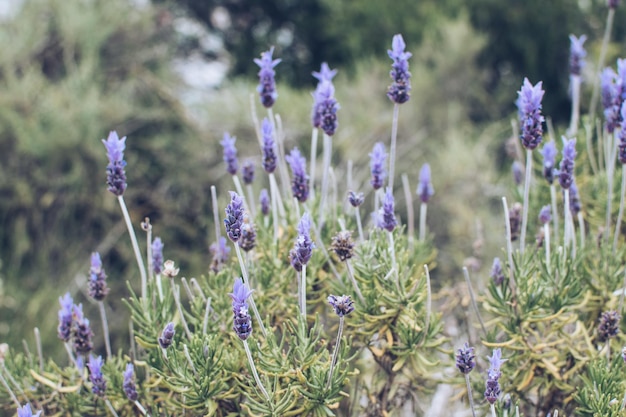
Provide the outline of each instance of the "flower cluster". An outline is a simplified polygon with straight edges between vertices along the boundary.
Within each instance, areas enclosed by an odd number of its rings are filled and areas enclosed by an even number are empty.
[[[500,368],[504,361],[501,356],[501,351],[499,347],[493,351],[492,357],[489,358],[490,364],[487,377],[486,385],[486,389],[484,395],[485,399],[491,404],[494,404],[501,392],[501,389],[499,383],[499,378],[501,377],[501,373]]]
[[[151,245],[152,257],[152,266],[154,274],[160,274],[162,271],[164,259],[163,261],[163,248],[164,246],[160,237],[156,237],[153,241]]]
[[[107,139],[102,141],[106,149],[109,162],[107,166],[107,190],[117,196],[122,196],[127,187],[125,170],[126,162],[124,158],[125,143],[126,137],[119,138],[117,133],[115,131],[111,131]]]
[[[253,183],[254,182],[255,172],[255,166],[254,162],[250,159],[246,159],[243,164],[242,169],[242,175],[244,184],[248,185]]]
[[[173,322],[169,322],[163,329],[161,334],[158,338],[158,342],[161,348],[166,349],[172,345],[175,334],[175,327]]]
[[[580,76],[582,70],[586,64],[585,60],[586,52],[583,45],[587,38],[585,34],[578,37],[571,35],[569,37],[571,43],[570,46],[570,59],[569,63],[570,69],[570,74],[576,76]]]
[[[101,301],[105,298],[109,291],[106,281],[107,277],[103,268],[100,256],[98,252],[91,253],[91,261],[89,285],[89,296],[97,301]]]
[[[409,52],[405,52],[406,45],[401,34],[397,34],[393,36],[392,45],[392,49],[387,51],[389,56],[393,60],[392,69],[390,75],[393,81],[388,89],[387,94],[390,100],[397,104],[402,104],[408,101],[410,97],[411,86],[410,82],[411,74],[408,68],[408,59],[413,55]]]
[[[292,181],[292,191],[293,195],[299,202],[303,203],[307,201],[309,193],[309,177],[306,171],[306,160],[300,152],[298,148],[294,148],[289,155],[284,158],[289,164],[291,168],[293,176]]]
[[[617,311],[608,311],[602,313],[599,320],[599,324],[597,329],[598,339],[599,342],[603,343],[616,336],[619,332],[621,317]]]
[[[567,140],[564,136],[563,139],[562,159],[559,166],[559,174],[558,172],[560,186],[564,189],[569,189],[574,181],[574,162],[576,155],[576,138]]]
[[[230,254],[231,248],[227,244],[227,240],[222,235],[218,241],[211,244],[209,250],[212,256],[210,267],[211,270],[216,273],[220,271],[223,266],[227,264]]]
[[[236,175],[238,170],[237,150],[235,146],[236,138],[225,132],[223,138],[220,142],[223,148],[223,159],[226,164],[226,168],[227,172],[231,175]]]
[[[359,207],[364,201],[364,195],[362,192],[358,193],[356,193],[353,191],[348,191],[348,200],[352,207]]]
[[[352,233],[349,231],[339,231],[332,239],[331,248],[339,258],[342,262],[353,257],[354,253],[354,249],[355,245],[352,239]]]
[[[540,81],[534,87],[526,77],[518,94],[518,98],[516,102],[518,109],[521,131],[520,137],[523,145],[526,149],[534,150],[541,142],[543,133],[542,126],[544,118],[541,114],[541,101],[545,92],[542,88],[542,82]]]
[[[314,76],[318,77],[319,81],[318,85],[313,94],[314,101],[312,115],[312,125],[316,128],[321,128],[327,136],[333,136],[338,126],[337,113],[340,107],[334,96],[335,90],[331,80],[335,73],[334,71],[330,71],[326,65],[326,71],[323,64],[321,73],[314,73]]]
[[[256,233],[253,223],[252,225],[249,221],[245,221],[242,225],[241,230],[241,237],[238,241],[238,245],[246,252],[248,252],[253,249],[256,245]]]
[[[375,213],[375,223],[380,229],[384,229],[390,232],[394,230],[397,224],[394,211],[395,211],[395,203],[393,195],[390,187],[387,187],[382,203],[382,207],[380,208],[378,213]]]
[[[431,181],[431,172],[429,164],[425,163],[422,167],[419,174],[419,180],[416,192],[420,199],[422,203],[428,203],[430,199],[434,194],[434,188]]]
[[[339,296],[333,295],[329,295],[327,299],[328,303],[332,306],[336,314],[341,317],[348,315],[355,309],[354,304],[350,296],[345,295]]]
[[[621,103],[619,88],[617,83],[618,79],[617,73],[611,68],[607,67],[601,72],[601,98],[605,120],[605,125],[609,133],[613,133],[615,129],[618,125],[620,120],[620,101]]]
[[[125,370],[123,374],[123,390],[127,398],[131,401],[135,401],[138,399],[138,395],[136,387],[135,378],[134,367],[132,363],[128,363]]]
[[[385,168],[385,164],[387,156],[383,142],[377,142],[374,146],[372,151],[373,152],[369,154],[370,158],[370,162],[371,178],[370,183],[374,189],[379,189],[383,186],[386,175]]]
[[[254,61],[260,68],[258,74],[260,83],[256,90],[259,93],[261,102],[264,107],[269,108],[273,106],[278,96],[276,91],[275,76],[275,72],[273,68],[281,62],[281,59],[274,59],[272,58],[274,47],[273,47],[268,51],[263,52],[260,59],[254,59]]]
[[[460,372],[464,374],[469,374],[474,368],[476,364],[475,359],[474,348],[469,346],[470,345],[466,342],[463,347],[462,347],[457,350],[456,361],[456,365]]]
[[[104,363],[101,356],[95,357],[92,354],[87,365],[89,370],[89,378],[92,385],[92,393],[97,396],[104,397],[106,390],[106,382],[103,375],[102,371],[102,367]]]
[[[500,259],[496,256],[493,261],[492,267],[491,269],[490,276],[493,281],[495,285],[501,285],[505,278]]]
[[[302,217],[298,225],[298,235],[294,247],[290,252],[290,259],[292,267],[297,271],[300,272],[304,266],[308,263],[312,255],[312,251],[315,247],[310,235],[311,222],[309,214],[305,213]]]
[[[232,309],[234,316],[233,330],[240,339],[245,341],[251,334],[252,330],[251,321],[251,317],[248,311],[248,305],[246,301],[252,292],[243,282],[240,277],[234,281],[233,292],[229,294],[232,300]]]
[[[72,326],[73,340],[73,347],[75,352],[82,355],[86,355],[93,350],[93,333],[90,327],[90,323],[88,319],[84,317],[82,304],[73,306],[73,322]]]
[[[244,211],[242,198],[235,192],[230,191],[231,201],[225,208],[226,218],[224,219],[224,223],[227,235],[231,241],[236,242],[241,236],[241,228],[243,223]]]
[[[554,174],[557,151],[556,146],[554,141],[550,141],[545,143],[542,149],[543,163],[543,175],[550,185],[553,184],[554,178]]]
[[[260,191],[259,198],[259,202],[261,209],[262,214],[265,216],[269,215],[270,209],[270,199],[268,191],[265,188]]]
[[[269,174],[274,172],[276,168],[277,164],[276,146],[274,138],[274,133],[272,124],[268,118],[264,118],[262,122],[262,151],[263,155],[262,164],[265,171]]]

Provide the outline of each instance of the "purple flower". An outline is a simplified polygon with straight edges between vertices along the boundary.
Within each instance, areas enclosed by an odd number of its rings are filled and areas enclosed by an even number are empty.
[[[236,192],[230,191],[231,201],[225,208],[226,217],[224,221],[226,232],[231,241],[236,242],[241,236],[241,228],[243,221],[244,210],[243,205],[243,200]]]
[[[219,242],[215,242],[210,245],[209,250],[212,256],[210,268],[215,273],[219,272],[222,268],[228,261],[230,254],[231,248],[226,244],[227,240],[221,235],[218,241]]]
[[[580,76],[581,72],[584,67],[586,63],[585,58],[587,54],[583,46],[583,45],[587,38],[586,35],[582,35],[578,38],[572,34],[570,34],[569,37],[571,43],[570,46],[570,59],[569,63],[570,69],[570,74],[573,75]]]
[[[84,317],[82,304],[73,306],[73,348],[78,354],[85,355],[93,350],[93,333],[90,327],[90,323],[88,319]]]
[[[501,391],[499,383],[499,379],[501,375],[500,368],[504,361],[501,357],[501,351],[499,347],[493,351],[492,357],[489,358],[490,366],[488,371],[488,375],[486,383],[486,389],[484,394],[485,398],[490,404],[494,404],[497,399],[501,393]]]
[[[431,172],[429,164],[425,163],[422,167],[419,174],[419,180],[416,192],[422,202],[426,204],[434,194],[434,190],[433,186],[431,182]]]
[[[272,58],[274,47],[271,47],[269,51],[261,52],[261,59],[254,59],[254,61],[260,68],[258,73],[259,79],[259,86],[256,88],[260,95],[261,102],[264,107],[269,108],[274,104],[278,96],[276,91],[275,76],[275,72],[273,68],[281,62],[281,59],[277,59],[273,60]]]
[[[312,242],[310,234],[311,222],[309,214],[305,213],[302,217],[298,225],[298,235],[293,250],[290,252],[291,264],[298,272],[302,270],[302,267],[308,263],[312,255],[312,251],[315,247],[314,243]]]
[[[138,395],[136,388],[135,378],[134,367],[132,363],[127,363],[126,369],[123,373],[123,390],[127,398],[131,401],[137,401]]]
[[[547,183],[552,184],[554,180],[554,174],[555,164],[557,153],[556,145],[554,141],[550,141],[545,143],[542,149],[543,163],[543,172],[544,178],[549,182]]]
[[[123,158],[124,158],[125,143],[126,137],[119,138],[115,131],[111,131],[108,136],[107,140],[101,139],[106,149],[109,162],[107,166],[107,189],[116,196],[122,196],[127,187],[125,170],[126,162]]]
[[[164,246],[160,237],[156,237],[153,241],[151,245],[152,257],[152,266],[154,274],[161,274],[163,267],[163,250]]]
[[[569,140],[562,136],[563,145],[564,144],[562,152],[562,159],[559,166],[559,182],[562,188],[569,189],[574,179],[574,162],[576,155],[576,147],[575,149],[576,142],[575,138]]]
[[[626,164],[626,101],[623,101],[621,105],[620,116],[621,114],[621,128],[617,135],[619,140],[618,145],[618,156],[619,160],[622,164]]]
[[[372,153],[369,154],[370,158],[371,179],[370,182],[374,189],[378,189],[382,187],[386,177],[385,164],[387,156],[383,142],[378,142],[374,145]]]
[[[331,70],[330,68],[326,62],[322,62],[320,70],[319,72],[313,72],[312,74],[319,82],[328,81],[332,81],[332,80],[337,73],[337,69]]]
[[[495,285],[501,285],[504,280],[504,275],[500,259],[496,256],[493,261],[492,267],[491,269],[490,276],[493,281]]]
[[[238,169],[237,150],[235,146],[236,138],[228,134],[230,133],[225,132],[222,140],[220,143],[223,147],[223,159],[227,166],[226,171],[231,175],[236,175]]]
[[[615,9],[619,6],[620,2],[620,0],[607,0],[607,4],[609,8],[614,9]]]
[[[254,161],[250,160],[252,159],[248,159],[244,161],[242,168],[242,172],[243,180],[244,184],[248,185],[253,183],[255,175],[255,166]]]
[[[364,195],[362,192],[358,193],[356,193],[353,191],[348,191],[348,200],[353,207],[359,207],[364,201]]]
[[[172,345],[175,334],[175,327],[173,322],[169,322],[163,329],[161,334],[158,339],[158,342],[161,348],[166,349]]]
[[[543,225],[547,224],[551,221],[552,217],[551,205],[546,205],[541,208],[539,215],[539,219],[541,224]]]
[[[289,164],[291,168],[293,176],[292,181],[292,191],[293,195],[298,201],[303,203],[307,200],[309,192],[309,177],[306,172],[306,161],[297,148],[294,148],[289,155],[284,158]]]
[[[376,226],[387,231],[391,232],[396,228],[397,223],[394,212],[395,208],[395,204],[393,195],[390,187],[387,187],[385,195],[383,199],[382,206],[379,210],[375,219]]]
[[[251,322],[251,317],[248,311],[248,305],[246,301],[252,292],[243,282],[241,278],[237,278],[234,283],[233,292],[229,294],[232,300],[232,309],[234,316],[234,322],[233,329],[239,338],[244,341],[250,336],[252,331]]]
[[[329,303],[333,308],[336,314],[340,317],[348,315],[355,309],[354,304],[350,297],[346,295],[339,296],[333,295],[329,295],[327,299]]]
[[[519,202],[515,202],[509,210],[509,220],[511,232],[511,241],[514,241],[518,239],[520,233],[522,212],[523,206]]]
[[[93,252],[91,255],[91,261],[89,285],[89,294],[95,301],[101,301],[105,298],[109,291],[106,281],[107,277],[103,268],[100,256],[98,252]]]
[[[95,357],[91,354],[87,366],[89,370],[89,378],[92,384],[92,393],[100,397],[104,397],[106,389],[106,382],[102,372],[103,360],[101,356]]]
[[[22,407],[18,407],[17,411],[18,417],[38,417],[40,416],[42,412],[41,410],[36,413],[33,416],[30,404],[27,404]]]
[[[334,96],[334,86],[330,80],[322,80],[318,85],[314,93],[313,92],[314,102],[312,116],[312,123],[314,127],[319,127],[329,136],[333,136],[338,126],[337,115],[336,114],[340,107]]]
[[[581,203],[579,194],[575,179],[574,180],[569,189],[569,203],[570,211],[573,216],[578,216],[577,215],[581,210]]]
[[[262,130],[263,146],[262,144],[263,159],[262,164],[264,169],[268,174],[274,172],[277,165],[276,146],[274,138],[273,127],[269,119],[265,117],[262,122]]]
[[[58,329],[58,337],[65,342],[69,341],[71,337],[73,317],[73,299],[68,291],[63,297],[59,297],[59,302],[61,306],[60,310],[58,312],[58,318],[59,322]]]
[[[262,214],[266,217],[269,213],[270,209],[270,198],[268,192],[266,188],[262,189],[260,193],[259,198],[261,209]]]
[[[476,364],[475,359],[474,348],[469,346],[470,345],[466,342],[463,346],[457,350],[456,361],[456,365],[460,372],[466,375],[470,373],[474,368]]]
[[[601,95],[606,127],[609,133],[613,133],[615,129],[620,121],[620,106],[621,102],[620,93],[620,88],[618,84],[618,75],[612,68],[608,67],[601,72]]]
[[[387,93],[388,98],[395,103],[400,104],[407,102],[410,97],[411,84],[410,83],[411,74],[408,67],[408,59],[413,55],[409,52],[405,52],[405,48],[406,46],[401,34],[397,34],[393,36],[392,45],[392,49],[387,51],[389,56],[393,60],[392,69],[390,75],[393,81],[389,87]]]
[[[521,133],[520,138],[524,147],[531,150],[535,149],[542,142],[542,125],[544,118],[541,114],[541,101],[545,92],[542,88],[542,82],[540,81],[534,87],[530,82],[526,77],[518,94],[518,99],[516,100],[521,128]]]
[[[597,329],[598,341],[602,343],[607,342],[611,338],[615,337],[619,332],[621,317],[616,311],[609,311],[601,313],[600,322]]]
[[[243,222],[241,230],[242,234],[240,239],[237,242],[241,249],[247,252],[253,249],[256,245],[256,232],[253,225],[248,222]]]
[[[523,179],[524,175],[524,168],[522,164],[518,161],[517,160],[513,162],[512,167],[512,174],[514,181],[514,183],[518,186],[522,184]]]

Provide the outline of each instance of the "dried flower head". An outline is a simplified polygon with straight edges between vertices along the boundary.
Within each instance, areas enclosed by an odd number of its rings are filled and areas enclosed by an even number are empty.
[[[60,310],[58,312],[58,318],[59,322],[57,330],[58,337],[65,342],[69,342],[71,335],[72,331],[73,315],[73,299],[68,291],[63,297],[59,297],[59,302],[61,306]]]
[[[134,367],[132,363],[128,363],[124,372],[123,373],[123,390],[126,396],[129,400],[135,402],[138,398],[138,394],[136,388],[135,378]]]
[[[378,189],[382,187],[384,183],[386,176],[385,166],[387,155],[384,144],[382,142],[378,142],[374,145],[372,153],[369,154],[370,158],[371,180],[370,182],[374,189]]]
[[[115,131],[111,131],[107,139],[102,141],[106,149],[109,162],[107,166],[107,189],[116,196],[121,196],[127,187],[125,170],[126,162],[123,158],[124,158],[125,143],[126,137],[119,138]]]
[[[557,152],[556,146],[554,141],[550,141],[545,143],[543,147],[541,152],[543,157],[543,175],[550,185],[554,180],[554,174]]]
[[[333,307],[336,314],[341,317],[348,315],[355,309],[354,304],[350,296],[345,295],[339,296],[333,295],[329,295],[327,299],[330,305]]]
[[[619,328],[621,317],[617,311],[608,311],[602,313],[599,320],[599,324],[597,329],[598,341],[602,343],[607,342],[611,338],[615,337],[619,332]]]
[[[576,155],[576,139],[574,138],[569,140],[564,137],[562,137],[563,144],[562,157],[559,167],[559,182],[562,188],[569,189],[574,181],[574,163]]]
[[[348,200],[351,205],[356,208],[363,204],[364,200],[364,195],[362,192],[358,193],[356,193],[353,191],[348,191]]]
[[[273,106],[278,96],[276,91],[275,76],[275,72],[273,68],[281,62],[281,59],[274,59],[272,58],[274,47],[271,47],[269,51],[261,52],[261,59],[254,59],[254,61],[260,68],[258,73],[259,79],[259,85],[256,89],[260,95],[260,101],[264,107],[269,108]]]
[[[262,149],[263,157],[262,164],[264,169],[268,174],[274,172],[277,166],[277,162],[276,145],[274,138],[274,133],[272,124],[267,117],[262,120]]]
[[[387,91],[387,95],[391,101],[398,104],[402,104],[408,101],[410,97],[411,86],[410,82],[411,74],[409,71],[408,60],[412,55],[410,52],[405,52],[406,45],[401,34],[397,34],[393,36],[392,45],[392,49],[387,51],[389,56],[393,60],[392,69],[389,74],[393,80]]]
[[[231,175],[236,175],[238,169],[237,150],[235,146],[236,138],[225,131],[222,141],[220,143],[223,147],[223,159],[226,164],[226,168],[227,172]]]
[[[428,203],[430,199],[434,194],[434,189],[431,180],[431,172],[429,164],[425,163],[420,169],[418,186],[417,187],[416,192],[420,199],[422,203]]]
[[[173,322],[169,322],[163,329],[161,334],[158,338],[158,342],[161,348],[166,349],[172,345],[175,334],[175,327]]]
[[[255,166],[254,161],[250,159],[246,159],[243,164],[242,169],[242,175],[244,184],[248,185],[253,183],[254,182],[255,174]]]
[[[262,214],[265,216],[269,215],[270,209],[270,199],[268,191],[265,188],[260,191],[259,200],[260,205]]]
[[[545,92],[542,88],[542,82],[538,82],[534,87],[530,82],[526,77],[518,94],[518,98],[516,102],[518,109],[521,132],[520,138],[524,147],[531,150],[535,149],[541,142],[543,133],[542,129],[542,125],[544,118],[541,114],[541,110],[542,106],[541,101]]]
[[[243,221],[244,211],[242,198],[235,192],[230,191],[231,201],[226,207],[225,210],[226,218],[224,219],[224,223],[227,235],[231,241],[236,242],[241,236],[241,228]]]
[[[210,265],[210,269],[215,273],[218,273],[222,268],[228,262],[230,255],[231,248],[227,244],[227,240],[221,235],[218,241],[219,242],[215,242],[210,245],[209,250],[212,256],[212,260]]]
[[[308,199],[309,191],[309,177],[306,171],[306,160],[301,154],[298,148],[294,148],[289,155],[284,158],[289,164],[291,168],[293,176],[292,179],[292,191],[293,195],[299,202],[303,203]]]
[[[162,273],[165,277],[172,278],[176,277],[179,273],[180,269],[175,266],[175,262],[172,260],[168,260],[164,262],[163,267]]]
[[[252,292],[243,282],[241,278],[237,278],[234,283],[233,288],[233,292],[229,294],[232,300],[232,309],[234,316],[234,320],[233,329],[237,335],[241,340],[245,340],[250,336],[252,331],[251,322],[251,317],[248,311],[248,305],[246,301]]]
[[[587,54],[585,50],[583,45],[587,38],[586,35],[582,35],[578,38],[572,34],[569,35],[570,43],[570,59],[569,63],[571,75],[580,76],[582,71],[586,64],[585,59]]]
[[[469,374],[474,368],[476,364],[475,359],[474,348],[469,346],[470,345],[466,342],[463,346],[457,350],[456,361],[456,365],[460,372],[464,374]]]
[[[107,277],[103,268],[100,256],[98,252],[93,252],[91,255],[91,262],[88,294],[96,301],[101,301],[105,298],[109,291],[106,281]]]
[[[331,248],[339,258],[342,262],[353,257],[355,244],[352,239],[352,233],[346,230],[338,232],[332,239]]]
[[[104,397],[106,390],[106,382],[103,375],[102,371],[102,367],[104,362],[101,356],[95,357],[92,355],[90,355],[89,360],[87,366],[89,370],[89,378],[92,385],[92,393],[97,396]]]
[[[156,237],[153,241],[151,245],[152,259],[152,266],[154,274],[160,274],[163,270],[163,251],[164,245],[160,237]]]

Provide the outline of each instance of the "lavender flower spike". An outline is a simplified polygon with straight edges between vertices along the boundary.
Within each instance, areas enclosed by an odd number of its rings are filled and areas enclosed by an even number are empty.
[[[541,208],[541,209],[538,217],[542,225],[548,224],[551,221],[552,217],[551,205],[546,205]]]
[[[620,0],[607,0],[607,4],[610,9],[615,9],[619,6],[620,2]]]
[[[162,272],[164,260],[163,257],[163,250],[164,246],[160,237],[156,237],[153,241],[151,245],[152,255],[152,266],[154,274],[159,274]]]
[[[262,136],[263,142],[262,149],[263,157],[262,164],[265,171],[269,174],[274,172],[277,166],[276,145],[274,140],[273,127],[269,119],[267,117],[262,120]]]
[[[382,206],[377,214],[376,219],[376,224],[378,228],[384,229],[391,232],[396,228],[397,223],[394,212],[395,208],[395,203],[393,195],[390,187],[387,187],[385,195],[383,199]]]
[[[586,66],[585,58],[587,54],[583,46],[583,45],[587,38],[586,35],[582,35],[578,38],[572,34],[570,34],[569,37],[571,43],[570,46],[570,59],[569,63],[571,75],[580,76],[582,69]]]
[[[353,191],[349,190],[351,191],[348,191],[348,199],[351,205],[355,208],[360,206],[364,201],[364,194],[361,192],[357,193]]]
[[[234,316],[234,320],[233,329],[239,338],[244,341],[250,336],[252,331],[251,322],[251,317],[248,311],[248,305],[246,301],[252,292],[243,282],[241,278],[237,278],[234,283],[233,292],[229,294],[232,300],[232,309]]]
[[[222,140],[220,143],[223,147],[223,159],[227,166],[227,172],[231,175],[236,175],[238,170],[237,150],[235,146],[236,138],[225,132]]]
[[[501,285],[504,280],[504,275],[500,259],[497,257],[495,257],[492,266],[490,276],[493,280],[494,284],[498,286]]]
[[[93,333],[90,327],[90,323],[88,319],[84,317],[83,312],[82,304],[73,306],[73,331],[74,335],[73,344],[73,348],[78,354],[85,355],[93,350],[93,341],[92,343]]]
[[[107,189],[116,196],[121,196],[127,187],[125,170],[126,162],[124,158],[125,143],[126,137],[119,138],[117,133],[115,131],[111,131],[107,139],[102,141],[107,151],[107,155],[109,162],[107,166]]]
[[[601,98],[607,131],[612,134],[619,123],[620,115],[620,105],[621,101],[617,74],[612,68],[608,67],[601,72]]]
[[[109,291],[106,281],[107,277],[103,268],[100,256],[98,252],[93,252],[91,255],[91,261],[89,285],[89,294],[95,301],[101,301],[105,298]]]
[[[72,326],[73,310],[73,299],[68,291],[64,296],[59,298],[59,302],[61,306],[60,310],[58,312],[59,325],[58,326],[58,337],[65,342],[69,341],[71,337]]]
[[[255,166],[254,161],[248,159],[244,161],[242,168],[242,172],[243,180],[244,184],[248,185],[253,183],[255,176]]]
[[[281,59],[277,59],[273,60],[272,58],[274,47],[271,47],[269,51],[261,52],[261,59],[254,59],[254,61],[260,68],[258,74],[260,83],[257,89],[260,95],[260,99],[263,106],[267,108],[271,108],[275,102],[278,96],[276,91],[275,76],[275,72],[273,68],[281,62]]]
[[[123,373],[123,390],[126,396],[129,400],[135,402],[138,398],[138,394],[136,388],[135,378],[134,367],[132,363],[127,363],[126,369]]]
[[[231,201],[225,209],[226,217],[224,221],[226,232],[231,241],[236,242],[241,236],[241,228],[243,221],[244,210],[243,207],[243,200],[236,192],[230,191]]]
[[[559,182],[562,188],[569,189],[574,180],[574,162],[576,155],[576,139],[569,139],[562,137],[563,144],[562,157],[559,168]]]
[[[518,93],[518,98],[516,102],[518,109],[521,128],[521,133],[520,138],[524,147],[527,149],[533,150],[541,143],[543,134],[542,125],[544,118],[541,114],[541,101],[545,92],[542,88],[542,82],[538,82],[534,87],[527,78],[525,78],[522,87]]]
[[[599,342],[603,343],[616,336],[619,332],[621,317],[617,311],[608,311],[602,313],[599,320],[600,322],[597,329],[598,339]]]
[[[422,166],[419,176],[419,181],[416,192],[422,202],[426,204],[434,194],[434,190],[433,186],[431,182],[431,171],[428,162]]]
[[[389,56],[393,60],[392,69],[390,75],[393,81],[388,90],[387,95],[391,101],[398,104],[402,104],[408,101],[410,97],[411,84],[410,83],[411,74],[408,68],[408,59],[413,55],[409,52],[405,52],[405,48],[406,46],[401,34],[397,34],[393,36],[392,45],[392,49],[387,51]]]
[[[620,116],[621,114],[621,128],[617,135],[619,140],[618,145],[618,158],[621,164],[626,164],[626,101],[623,101],[621,105]]]
[[[501,351],[499,347],[493,351],[492,357],[489,358],[490,366],[488,371],[488,375],[486,383],[486,389],[484,394],[485,398],[490,404],[494,404],[501,392],[499,383],[499,379],[501,375],[500,368],[504,361],[501,357]]]
[[[19,407],[17,410],[18,417],[38,417],[40,416],[42,412],[41,410],[34,414],[32,412],[30,404],[27,404],[22,407]]]
[[[104,397],[106,390],[106,382],[102,372],[103,360],[101,356],[95,357],[91,354],[87,365],[89,369],[89,378],[92,384],[92,393],[97,396]]]
[[[577,216],[579,212],[580,212],[582,208],[579,194],[575,179],[574,180],[569,189],[569,206],[572,216]]]
[[[266,188],[262,189],[260,193],[259,198],[261,209],[262,214],[265,216],[269,215],[270,207],[270,198],[268,192]]]
[[[301,154],[298,148],[294,148],[289,155],[284,158],[289,164],[293,173],[292,184],[292,191],[293,195],[299,202],[303,203],[308,199],[309,191],[309,177],[306,171],[306,160]]]
[[[161,334],[158,339],[159,346],[163,349],[167,349],[172,345],[175,334],[175,327],[173,322],[169,322],[164,328]]]
[[[238,242],[239,247],[246,252],[248,252],[253,249],[256,245],[256,232],[253,224],[247,221],[242,224],[242,235]]]
[[[321,65],[320,71],[318,72],[313,72],[312,74],[319,82],[328,81],[332,81],[332,80],[337,73],[337,72],[336,68],[331,70],[327,63],[324,61]]]
[[[333,295],[329,295],[327,299],[329,303],[333,308],[336,314],[340,317],[348,315],[355,310],[354,303],[349,296],[345,295],[339,296]]]
[[[385,166],[387,155],[384,144],[382,142],[378,142],[374,145],[372,153],[369,154],[370,158],[371,179],[370,182],[374,189],[376,190],[382,187],[384,183],[386,177]]]
[[[210,245],[209,250],[212,256],[212,260],[210,265],[210,269],[217,274],[228,261],[230,254],[231,248],[227,246],[227,239],[220,235],[219,241],[215,242]]]
[[[557,153],[556,145],[554,141],[550,141],[545,143],[543,147],[541,152],[543,157],[543,175],[550,185],[554,182],[554,172]]]
[[[292,267],[298,271],[302,271],[302,266],[306,265],[309,261],[312,255],[312,251],[315,247],[310,235],[311,222],[309,214],[305,213],[302,217],[298,225],[298,234],[294,248],[290,253]]]
[[[335,89],[331,81],[327,80],[322,80],[318,85],[314,93],[313,92],[314,100],[312,119],[312,123],[314,127],[319,127],[329,136],[333,136],[338,126],[337,116],[336,114],[340,107],[334,96]]]
[[[463,346],[457,350],[456,361],[456,365],[460,372],[466,375],[470,373],[474,368],[476,364],[475,359],[474,348],[469,346],[470,345],[466,342]]]

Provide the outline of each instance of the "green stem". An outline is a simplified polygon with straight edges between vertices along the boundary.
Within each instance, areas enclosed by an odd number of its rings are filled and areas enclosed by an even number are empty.
[[[247,340],[243,340],[243,342],[246,353],[250,367],[257,385],[262,392],[270,406],[273,408],[273,404],[269,395],[262,383],[260,379],[255,365],[252,356],[250,349],[248,345]]]
[[[339,327],[336,342],[333,353],[331,361],[331,365],[329,371],[328,380],[326,386],[326,391],[330,388],[332,380],[332,376],[333,374],[336,361],[343,331],[344,321],[344,316],[339,316]]]
[[[468,395],[469,402],[473,417],[476,417],[476,415],[473,398],[471,386],[469,376],[469,374],[465,374],[466,383],[467,387]]]
[[[130,236],[133,249],[139,269],[141,277],[141,281],[142,301],[145,304],[147,301],[146,297],[147,291],[147,277],[145,268],[135,232],[131,221],[130,216],[122,195],[119,195],[118,199],[128,230]]]
[[[524,190],[523,213],[521,230],[520,245],[520,253],[523,254],[525,248],[529,206],[529,195],[530,185],[532,174],[532,150],[526,148],[526,158],[525,177]]]
[[[395,170],[396,147],[397,139],[398,122],[399,114],[399,104],[395,102],[393,111],[392,128],[391,137],[389,169],[389,179],[388,186],[393,190]]]
[[[99,301],[98,304],[101,317],[102,324],[106,350],[107,354],[107,359],[110,360],[112,356],[108,324],[105,308],[103,301]]]
[[[467,267],[463,267],[463,272],[468,288],[469,293],[473,308],[476,314],[481,326],[484,336],[488,335],[487,334],[486,328],[479,311],[478,307],[472,287],[469,274]]]

